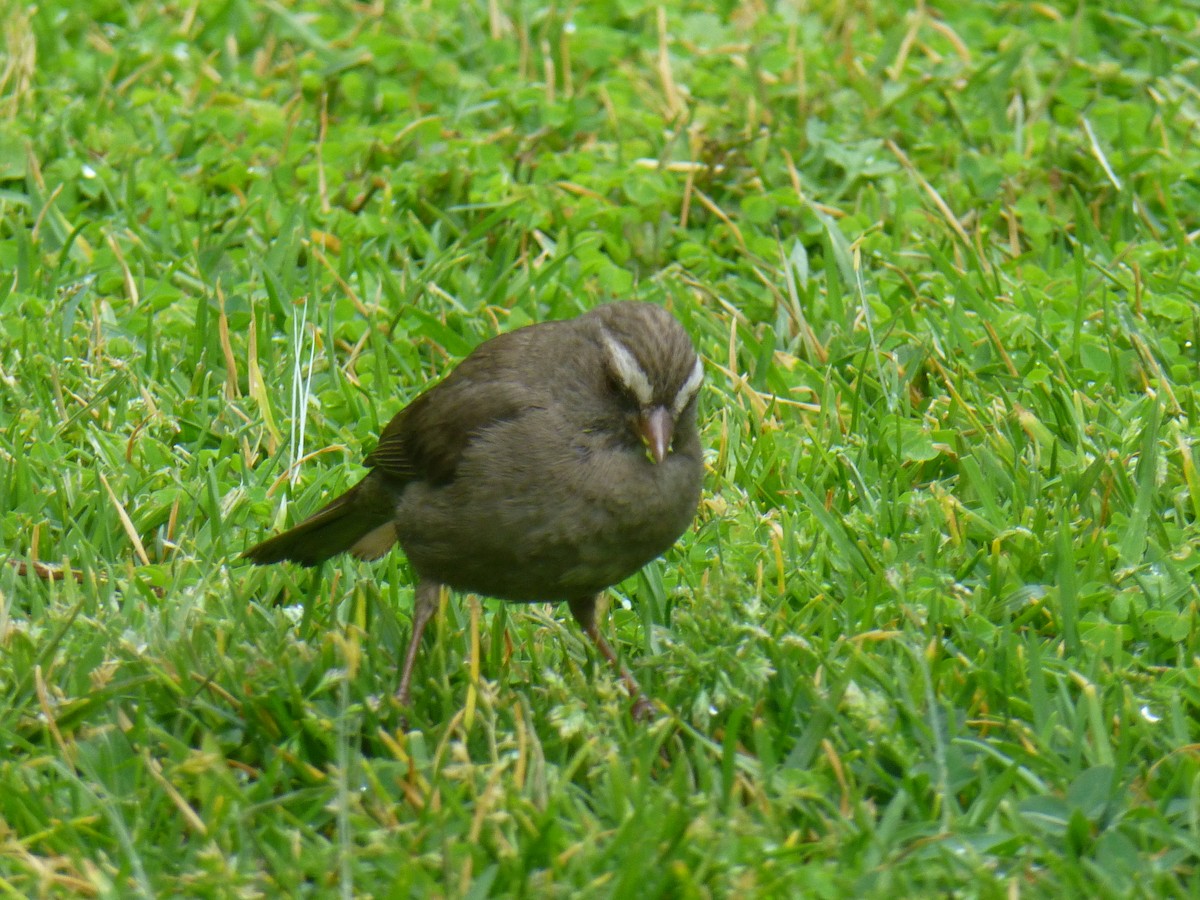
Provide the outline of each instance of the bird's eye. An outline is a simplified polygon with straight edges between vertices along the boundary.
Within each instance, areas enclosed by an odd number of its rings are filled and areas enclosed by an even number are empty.
[[[677,417],[698,394],[703,378],[703,364],[698,356],[689,375],[677,393],[672,410]]]
[[[606,366],[609,376],[617,379],[620,393],[631,397],[637,406],[649,406],[653,397],[653,391],[649,380],[641,365],[627,347],[606,331],[602,337],[608,357]]]
[[[638,405],[637,399],[633,395],[632,391],[624,383],[619,376],[611,371],[607,371],[605,375],[606,387],[609,393],[623,404],[633,407]]]

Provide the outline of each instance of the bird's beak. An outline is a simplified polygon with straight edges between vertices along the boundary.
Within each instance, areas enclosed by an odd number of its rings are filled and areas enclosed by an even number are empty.
[[[672,441],[674,422],[671,412],[661,405],[641,411],[638,420],[638,431],[646,445],[655,464],[661,464],[667,455]]]

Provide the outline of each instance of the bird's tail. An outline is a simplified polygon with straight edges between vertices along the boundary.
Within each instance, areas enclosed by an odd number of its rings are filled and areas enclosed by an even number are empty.
[[[288,560],[307,566],[315,566],[336,555],[348,551],[362,559],[375,559],[385,554],[396,541],[394,522],[395,513],[390,491],[372,473],[310,517],[288,531],[255,545],[241,555],[256,564],[263,565]]]

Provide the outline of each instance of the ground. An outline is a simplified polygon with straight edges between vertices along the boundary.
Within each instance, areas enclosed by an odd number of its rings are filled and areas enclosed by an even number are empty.
[[[1200,887],[1200,627],[1197,617],[1200,157],[1200,25],[1194,3],[642,3],[365,3],[9,2],[0,67],[0,725],[0,890],[11,896],[281,896],[861,897],[1193,896]],[[320,571],[244,566],[240,552],[353,483],[382,423],[484,338],[628,296],[668,305],[694,337],[708,367],[700,414],[709,464],[699,518],[671,553],[613,591],[604,629],[662,711],[655,725],[635,725],[623,689],[561,609],[450,596],[427,637],[407,722],[392,697],[411,612],[411,576],[400,553],[374,565],[343,560]]]

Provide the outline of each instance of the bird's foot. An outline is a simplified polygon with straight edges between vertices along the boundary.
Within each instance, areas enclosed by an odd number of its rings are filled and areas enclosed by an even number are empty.
[[[634,701],[632,706],[631,713],[635,721],[643,723],[647,723],[657,718],[657,710],[654,704],[647,698],[639,693],[635,695]]]

